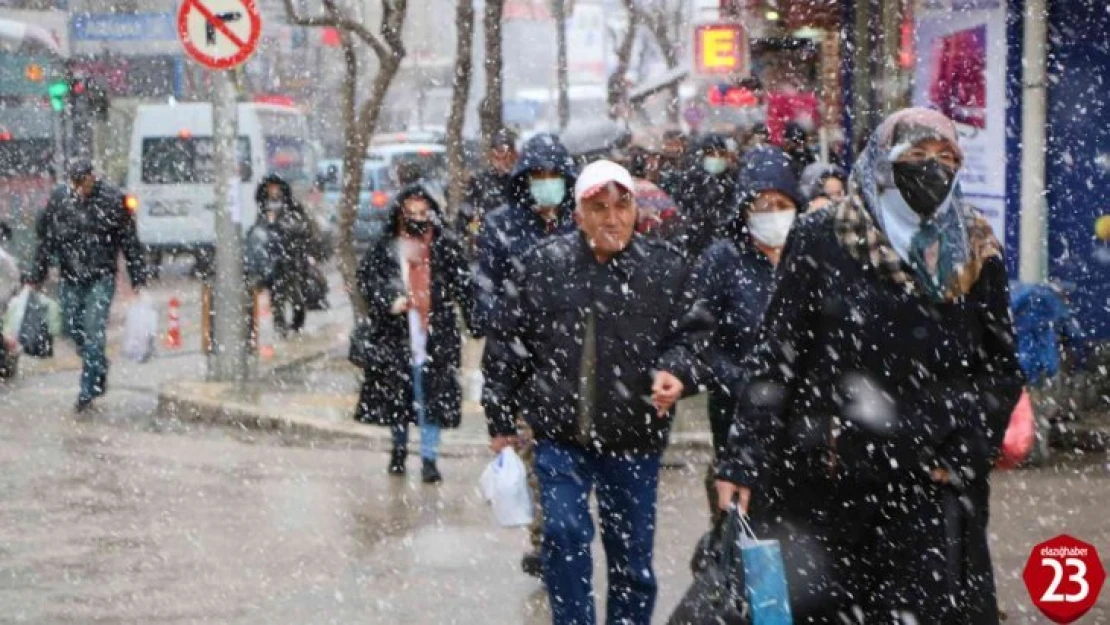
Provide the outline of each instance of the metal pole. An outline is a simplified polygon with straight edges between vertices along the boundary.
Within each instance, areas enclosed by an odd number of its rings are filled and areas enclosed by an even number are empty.
[[[216,242],[215,258],[216,264],[213,299],[215,317],[213,327],[213,350],[209,362],[209,377],[215,381],[232,382],[241,387],[248,377],[247,312],[247,296],[243,275],[241,234],[238,226],[233,220],[229,203],[229,173],[238,177],[240,169],[236,147],[237,127],[237,93],[229,72],[213,72],[213,128],[214,132],[213,183],[216,209],[214,217]]]
[[[1021,177],[1021,195],[1019,279],[1024,282],[1037,283],[1047,279],[1047,211],[1045,195],[1046,133],[1046,12],[1046,0],[1027,0],[1025,4],[1024,31],[1022,122]],[[1000,238],[1005,233],[997,233]]]

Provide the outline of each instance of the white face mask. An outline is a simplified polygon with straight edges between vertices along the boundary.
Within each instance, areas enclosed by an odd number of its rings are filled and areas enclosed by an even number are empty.
[[[796,216],[796,210],[778,211],[766,213],[753,213],[749,215],[747,220],[749,232],[756,241],[771,248],[782,248],[785,244],[788,235]]]

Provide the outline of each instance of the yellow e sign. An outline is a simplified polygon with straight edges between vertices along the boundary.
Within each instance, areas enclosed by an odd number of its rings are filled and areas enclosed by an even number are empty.
[[[745,71],[747,63],[747,37],[740,24],[704,24],[696,26],[695,40],[697,72],[705,74],[731,74]]]

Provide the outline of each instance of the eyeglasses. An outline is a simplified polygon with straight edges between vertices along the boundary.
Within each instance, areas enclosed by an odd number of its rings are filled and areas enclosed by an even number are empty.
[[[945,148],[938,151],[932,152],[920,147],[913,147],[906,151],[898,160],[903,162],[916,163],[921,163],[931,158],[952,169],[958,169],[962,162],[955,152],[949,148]]]

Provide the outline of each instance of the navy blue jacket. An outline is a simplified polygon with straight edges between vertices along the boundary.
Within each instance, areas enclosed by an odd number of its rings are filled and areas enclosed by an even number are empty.
[[[739,233],[735,236],[719,239],[708,248],[697,263],[693,279],[694,290],[717,322],[713,337],[703,357],[714,374],[710,393],[735,393],[743,379],[741,363],[751,352],[758,338],[759,323],[775,286],[775,267],[766,256],[756,248],[746,233]]]
[[[498,315],[505,295],[505,284],[510,272],[511,264],[539,242],[552,235],[564,234],[574,231],[573,214],[573,190],[577,174],[576,167],[568,152],[555,135],[539,134],[527,141],[512,176],[512,193],[508,204],[486,215],[478,236],[477,250],[478,264],[476,276],[472,332],[477,336],[486,336]],[[528,189],[530,173],[544,170],[560,172],[566,181],[566,194],[554,222],[549,223],[534,213],[534,203]]]

